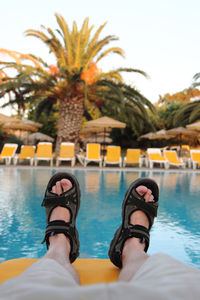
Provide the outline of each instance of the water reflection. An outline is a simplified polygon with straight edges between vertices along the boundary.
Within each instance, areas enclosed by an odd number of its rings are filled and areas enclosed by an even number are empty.
[[[100,187],[100,178],[101,172],[97,171],[89,171],[91,172],[87,172],[85,177],[85,181],[86,193],[97,193],[99,191]]]
[[[200,209],[199,195],[200,189],[199,181],[200,179],[200,174],[190,173],[167,172],[149,171],[148,172],[140,171],[132,172],[132,171],[89,169],[80,170],[68,169],[64,169],[73,173],[77,178],[80,184],[82,192],[81,207],[77,222],[80,237],[81,247],[81,257],[85,257],[108,258],[107,253],[110,241],[117,227],[121,221],[121,206],[124,195],[127,188],[131,182],[140,177],[150,177],[158,182],[160,189],[160,198],[159,215],[153,227],[151,235],[150,254],[160,251],[164,252],[187,263],[195,265],[200,268],[200,235],[199,231]],[[45,211],[40,206],[48,180],[56,171],[55,169],[45,168],[19,168],[1,167],[0,173],[0,260],[10,259],[16,257],[41,257],[45,252],[45,247],[40,244],[43,236],[45,225]]]
[[[103,172],[105,188],[108,190],[119,190],[120,188],[120,182],[121,174],[123,174],[119,171],[107,171],[105,172],[105,171]]]

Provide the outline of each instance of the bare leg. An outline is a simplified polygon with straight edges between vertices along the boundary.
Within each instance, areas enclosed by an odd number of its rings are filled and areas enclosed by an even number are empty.
[[[144,252],[145,244],[140,242],[140,239],[136,238],[131,238],[127,240],[126,239],[122,253],[122,269],[119,276],[119,281],[129,281],[140,267],[142,266],[149,256]],[[133,213],[132,214],[130,218],[130,223],[134,225],[139,224],[137,225],[142,225],[147,228],[149,228],[149,222],[147,217],[145,213],[141,211],[137,211]],[[154,201],[153,198],[152,192],[144,186],[139,186],[136,190],[140,195],[144,195],[145,201],[148,202]]]
[[[68,238],[63,234],[57,234],[55,235],[50,237],[49,239],[50,245],[48,251],[44,257],[45,258],[50,258],[55,260],[65,268],[72,276],[77,283],[80,284],[80,280],[76,271],[72,266],[69,260],[70,248],[70,242]],[[67,223],[70,219],[70,213],[68,209],[63,207],[56,207],[52,212],[50,217],[50,221],[59,220],[63,220]],[[65,191],[69,190],[72,186],[71,182],[67,179],[63,179],[60,181],[56,182],[56,185],[52,187],[52,192],[57,194],[59,195]]]

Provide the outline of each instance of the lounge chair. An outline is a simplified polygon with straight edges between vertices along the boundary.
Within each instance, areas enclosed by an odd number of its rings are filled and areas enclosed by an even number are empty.
[[[190,149],[191,161],[193,169],[197,169],[195,168],[200,167],[200,150],[192,149],[191,151]]]
[[[32,145],[22,145],[20,151],[20,153],[15,155],[15,158],[14,156],[13,161],[14,165],[16,165],[19,159],[20,160],[29,160],[30,162],[31,167],[33,164],[35,152],[35,149],[36,147]]]
[[[101,150],[100,148],[100,144],[98,143],[88,143],[86,147],[86,155],[83,159],[85,168],[89,162],[94,162],[99,163],[99,166],[102,167],[102,160],[100,150]]]
[[[36,167],[39,160],[43,160],[50,161],[51,168],[53,165],[53,160],[52,147],[52,143],[48,142],[41,142],[37,144],[37,147],[36,154],[34,159],[34,163]]]
[[[179,158],[178,159],[177,152],[174,150],[164,150],[164,155],[167,160],[169,164],[170,167],[170,165],[175,166],[185,168],[185,162],[183,162],[183,160]]]
[[[56,166],[58,167],[60,162],[63,161],[71,161],[71,166],[72,168],[75,164],[75,159],[76,161],[75,154],[75,145],[74,143],[66,142],[62,142],[60,145],[60,151],[59,155],[56,159]]]
[[[5,160],[6,165],[10,165],[11,163],[11,161],[15,154],[18,146],[18,144],[11,143],[7,143],[3,146],[0,156],[0,160]]]
[[[133,165],[138,164],[140,168],[142,165],[141,150],[139,149],[127,149],[126,155],[123,160],[123,167],[125,167],[127,165]]]
[[[105,157],[104,160],[104,166],[106,166],[108,164],[115,165],[119,165],[120,167],[122,166],[121,151],[121,147],[119,146],[108,146],[107,148],[107,152]]]
[[[164,166],[167,170],[169,167],[169,163],[167,159],[162,155],[160,148],[148,148],[147,151],[148,156],[147,160],[147,164],[148,164],[150,168],[153,168],[154,164],[157,163],[161,165],[165,165]]]

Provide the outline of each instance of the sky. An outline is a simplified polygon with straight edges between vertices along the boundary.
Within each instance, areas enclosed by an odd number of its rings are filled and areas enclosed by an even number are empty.
[[[40,56],[50,64],[54,62],[53,57],[49,55],[47,47],[40,41],[33,37],[26,37],[24,33],[26,29],[36,29],[41,30],[41,24],[54,30],[59,27],[56,21],[55,13],[60,13],[64,18],[71,29],[74,19],[80,28],[85,18],[89,17],[89,25],[94,25],[93,34],[105,21],[107,23],[101,34],[101,38],[112,34],[120,39],[111,43],[110,46],[121,47],[125,53],[125,59],[115,54],[110,54],[100,66],[103,71],[114,68],[123,67],[136,68],[144,71],[149,75],[148,79],[139,74],[131,74],[124,76],[125,82],[135,87],[153,103],[158,101],[159,95],[163,96],[167,93],[175,93],[187,88],[192,84],[194,75],[200,71],[200,20],[199,16],[200,8],[200,0],[103,0],[99,1],[91,0],[25,0],[0,0],[0,48],[18,51],[25,53],[30,53]],[[6,58],[0,56],[0,61]]]

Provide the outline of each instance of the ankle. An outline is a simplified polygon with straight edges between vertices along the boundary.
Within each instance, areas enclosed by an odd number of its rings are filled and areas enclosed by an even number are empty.
[[[122,253],[122,260],[124,260],[131,255],[136,252],[142,252],[140,253],[144,252],[145,254],[144,249],[145,247],[145,243],[141,243],[141,240],[138,238],[132,237],[134,238],[130,238],[125,241]]]
[[[64,235],[63,233],[60,233],[49,237],[49,245],[50,243],[49,249],[56,247],[57,248],[65,248],[69,249],[69,253],[70,251],[70,242],[69,238]]]
[[[131,214],[130,219],[130,224],[134,225],[139,224],[137,225],[141,225],[147,228],[148,230],[149,228],[149,221],[147,216],[143,211],[139,210],[135,211]]]

